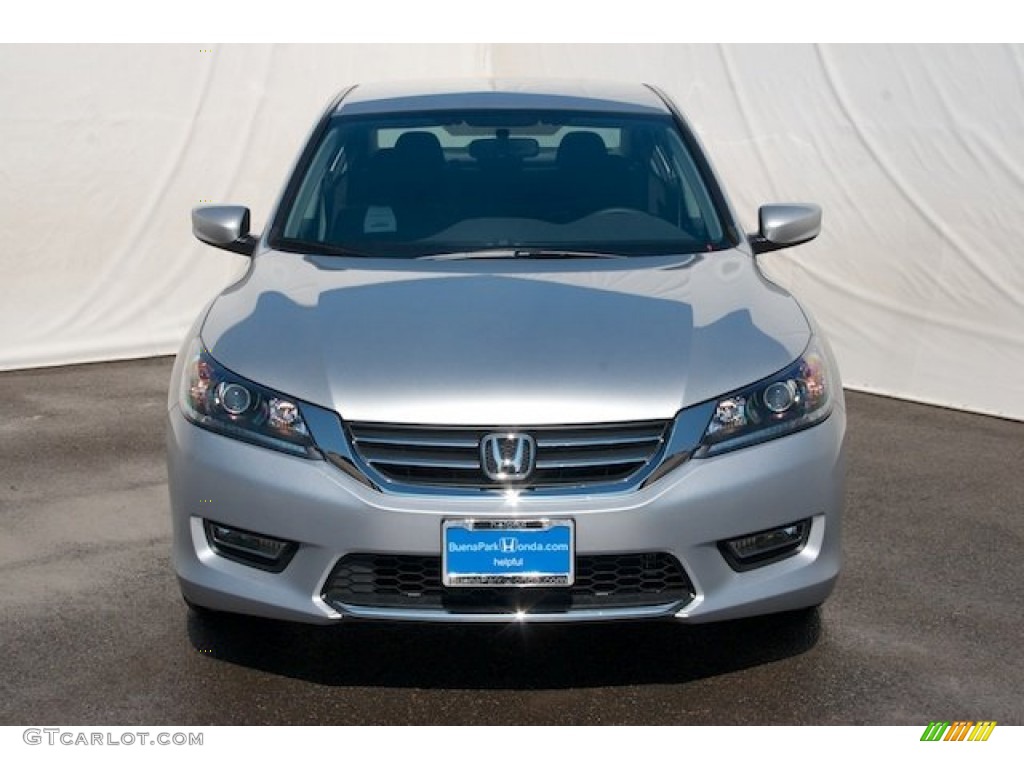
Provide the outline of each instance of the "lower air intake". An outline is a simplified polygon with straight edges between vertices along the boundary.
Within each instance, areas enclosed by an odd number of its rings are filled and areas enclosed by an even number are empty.
[[[448,610],[455,613],[513,613],[519,610],[545,612],[642,607],[689,601],[694,597],[693,586],[677,559],[668,553],[633,553],[622,554],[578,556],[576,562],[576,581],[571,587],[545,588],[444,588],[441,583],[441,559],[435,556],[352,554],[341,559],[332,571],[323,588],[322,596],[334,609],[343,610],[344,606],[422,610]]]

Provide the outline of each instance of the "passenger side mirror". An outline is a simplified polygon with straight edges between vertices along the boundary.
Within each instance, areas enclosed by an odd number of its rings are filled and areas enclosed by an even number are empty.
[[[254,253],[257,239],[249,235],[250,221],[250,212],[247,207],[231,205],[216,205],[214,206],[200,206],[193,209],[191,214],[193,234],[202,242],[243,255],[250,256]]]
[[[755,254],[768,252],[801,244],[812,240],[820,233],[822,213],[821,207],[813,204],[771,204],[759,207],[759,228],[757,233],[749,235],[750,242]]]

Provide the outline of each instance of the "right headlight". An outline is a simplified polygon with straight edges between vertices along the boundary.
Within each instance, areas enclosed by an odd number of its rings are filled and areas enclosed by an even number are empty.
[[[816,340],[812,340],[804,354],[787,368],[764,380],[723,397],[717,401],[699,447],[694,454],[695,458],[707,457],[748,446],[798,431],[820,423],[830,415],[833,403],[831,372],[826,354]]]
[[[206,351],[198,337],[191,344],[186,354],[179,393],[179,401],[184,417],[198,426],[237,439],[300,456],[315,456],[314,444],[302,415],[299,403],[294,399],[239,376],[221,365]]]

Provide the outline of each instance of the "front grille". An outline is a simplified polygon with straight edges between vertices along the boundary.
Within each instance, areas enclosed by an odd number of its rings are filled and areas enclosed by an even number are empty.
[[[652,421],[592,426],[520,428],[514,429],[426,427],[369,423],[349,423],[348,427],[356,453],[369,468],[390,483],[412,486],[435,486],[451,488],[543,488],[576,487],[629,482],[651,467],[664,442],[668,421]],[[496,482],[485,474],[482,464],[481,442],[486,435],[516,433],[528,435],[535,443],[535,468],[524,479]]]
[[[653,606],[692,600],[694,593],[692,584],[677,558],[666,552],[577,556],[575,582],[571,587],[489,588],[445,588],[441,582],[441,559],[437,556],[350,554],[339,561],[325,583],[322,594],[324,600],[339,611],[345,606],[421,610],[446,610],[456,613],[500,613],[524,610],[532,612],[565,612],[582,609],[605,609]]]

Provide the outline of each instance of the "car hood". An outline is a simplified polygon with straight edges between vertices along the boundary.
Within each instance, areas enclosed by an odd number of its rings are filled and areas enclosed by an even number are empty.
[[[466,426],[576,424],[671,418],[681,408],[722,395],[782,369],[802,353],[811,335],[806,317],[791,296],[763,277],[750,256],[740,251],[639,259],[531,260],[483,259],[417,261],[306,256],[271,251],[256,256],[248,275],[213,302],[200,334],[216,360],[236,373],[294,397],[336,410],[345,420]]]

